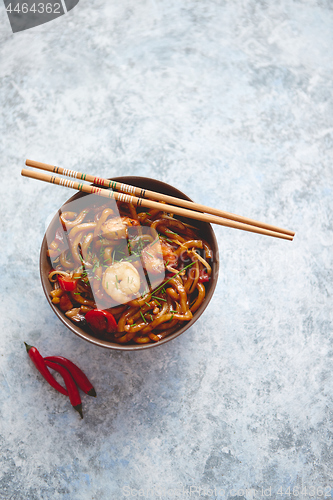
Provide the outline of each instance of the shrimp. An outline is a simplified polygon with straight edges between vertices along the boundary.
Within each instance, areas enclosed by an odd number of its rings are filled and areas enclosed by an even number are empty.
[[[160,239],[152,244],[144,248],[142,252],[142,257],[144,261],[145,266],[148,273],[156,274],[160,274],[164,271],[165,267],[170,268],[171,272],[175,270],[170,267],[177,264],[177,257],[174,253],[172,248]]]
[[[127,237],[127,226],[134,226],[139,225],[139,222],[135,220],[128,217],[114,217],[116,218],[109,219],[101,225],[101,229],[103,234],[107,239],[111,240],[115,240],[122,239]]]
[[[129,262],[116,262],[107,268],[103,274],[102,285],[105,291],[112,299],[120,304],[124,304],[132,300],[138,294],[140,287],[140,276],[136,268]]]
[[[152,245],[149,245],[143,249],[142,253],[142,257],[144,262],[145,267],[148,273],[156,274],[160,274],[164,272],[164,263],[161,245],[156,242]]]
[[[171,266],[176,266],[178,261],[178,257],[175,253],[172,247],[169,245],[162,239],[161,241],[161,245],[163,256],[164,261],[165,261]]]

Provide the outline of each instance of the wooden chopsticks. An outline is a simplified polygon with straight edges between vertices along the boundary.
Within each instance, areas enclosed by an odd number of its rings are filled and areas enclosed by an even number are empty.
[[[212,223],[256,233],[275,237],[292,241],[294,232],[244,217],[233,214],[160,193],[146,190],[114,181],[101,178],[75,171],[30,160],[26,160],[26,165],[40,169],[78,179],[81,181],[93,182],[94,186],[44,173],[26,169],[23,169],[21,173],[24,176],[68,187],[88,193],[94,194],[139,206],[147,208],[158,209],[178,215],[205,222]],[[102,186],[113,189],[104,189],[95,186]],[[161,204],[161,201],[166,202]],[[172,203],[176,205],[167,204]]]

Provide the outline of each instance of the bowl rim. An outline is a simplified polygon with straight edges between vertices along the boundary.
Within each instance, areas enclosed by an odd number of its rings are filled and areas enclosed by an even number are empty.
[[[57,211],[48,226],[45,232],[40,249],[39,266],[40,277],[44,293],[51,308],[55,314],[69,330],[80,338],[100,347],[116,350],[125,351],[135,351],[148,349],[162,345],[176,338],[190,328],[200,317],[206,309],[215,291],[219,275],[219,253],[217,240],[211,224],[207,223],[202,223],[207,229],[210,234],[211,241],[215,247],[214,256],[214,277],[203,302],[191,320],[184,323],[184,326],[159,341],[145,344],[118,344],[96,338],[73,323],[52,303],[47,284],[49,280],[45,277],[44,266],[47,244],[47,240],[46,235],[49,229],[54,223],[59,214],[59,210],[69,203],[88,194],[79,191],[63,203],[61,207]],[[163,189],[171,189],[176,193],[175,196],[181,198],[192,201],[186,194],[169,184],[154,178],[138,176],[118,176],[111,179],[121,183],[136,185],[136,183],[143,183],[150,181],[158,185]]]

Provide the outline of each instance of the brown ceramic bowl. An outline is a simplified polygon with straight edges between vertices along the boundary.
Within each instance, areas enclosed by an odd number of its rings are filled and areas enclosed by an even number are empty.
[[[133,351],[151,348],[165,343],[179,336],[193,325],[198,319],[207,307],[213,295],[217,283],[219,266],[218,251],[218,247],[216,237],[210,224],[189,219],[181,218],[185,221],[195,226],[200,230],[200,234],[211,246],[213,253],[212,272],[210,281],[206,289],[206,296],[203,302],[189,322],[184,322],[183,326],[177,328],[174,332],[160,341],[147,344],[134,344],[122,345],[108,341],[96,338],[87,331],[75,324],[59,309],[51,302],[50,293],[52,286],[48,279],[48,274],[51,268],[50,262],[47,256],[47,234],[54,234],[58,221],[58,212],[51,222],[47,230],[42,243],[40,255],[40,273],[43,289],[47,299],[56,316],[75,334],[81,338],[96,345],[106,348],[127,351]],[[116,181],[146,189],[166,194],[192,201],[185,194],[168,184],[150,178],[131,176],[113,178]],[[71,197],[64,205],[86,195],[80,192]]]

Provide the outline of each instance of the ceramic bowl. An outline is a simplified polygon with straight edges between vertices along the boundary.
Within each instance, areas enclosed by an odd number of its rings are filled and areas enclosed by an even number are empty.
[[[54,234],[59,220],[59,214],[57,213],[51,222],[45,234],[42,244],[40,254],[40,273],[43,289],[46,297],[54,313],[66,326],[70,331],[82,339],[100,347],[125,351],[134,351],[153,348],[161,345],[174,339],[192,327],[208,306],[214,292],[217,283],[219,267],[218,248],[216,237],[210,224],[189,219],[181,218],[183,220],[198,228],[200,232],[201,237],[209,243],[213,252],[212,271],[211,278],[206,289],[206,295],[204,301],[195,313],[190,321],[184,323],[171,334],[158,342],[154,342],[147,344],[127,344],[123,345],[96,338],[90,332],[85,330],[71,321],[61,310],[52,303],[50,293],[52,289],[52,285],[48,279],[48,275],[51,268],[51,264],[47,254],[47,241],[51,241],[48,235]],[[150,178],[131,176],[113,178],[115,181],[162,193],[191,201],[189,197],[171,185]],[[65,205],[86,195],[85,193],[79,192],[69,199],[60,209],[64,211]]]

